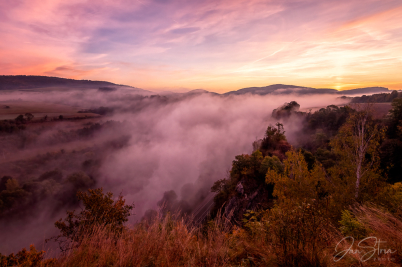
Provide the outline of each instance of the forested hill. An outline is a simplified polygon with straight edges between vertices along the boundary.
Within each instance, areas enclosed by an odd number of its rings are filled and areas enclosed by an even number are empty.
[[[394,99],[399,97],[400,99],[402,96],[402,92],[398,91],[392,91],[392,93],[384,93],[369,95],[365,95],[358,97],[356,97],[352,98],[351,103],[389,103],[393,101]]]
[[[374,87],[360,88],[340,91],[333,89],[319,89],[315,88],[298,86],[290,85],[279,84],[270,85],[265,87],[255,87],[245,88],[235,91],[231,91],[224,94],[227,95],[232,95],[253,94],[257,95],[278,94],[297,94],[301,95],[306,94],[335,94],[344,95],[365,94],[384,93],[388,93],[392,92],[387,88],[381,87]]]
[[[109,82],[102,81],[80,80],[62,78],[56,77],[41,76],[37,76],[15,75],[16,76],[8,75],[2,75],[0,78],[0,90],[26,89],[34,88],[55,87],[53,86],[68,87],[98,87],[113,87],[122,86],[124,85],[119,85]],[[142,90],[138,88],[134,89]]]

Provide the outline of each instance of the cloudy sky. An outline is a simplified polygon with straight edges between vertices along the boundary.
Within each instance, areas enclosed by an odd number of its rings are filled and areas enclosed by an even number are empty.
[[[264,86],[277,83],[340,89],[374,86],[384,86],[394,89],[402,89],[402,0],[191,0],[68,0],[0,0],[0,74],[11,75],[22,74],[55,76],[80,79],[106,80],[151,90],[188,90],[201,88],[217,92],[223,92],[253,86]]]

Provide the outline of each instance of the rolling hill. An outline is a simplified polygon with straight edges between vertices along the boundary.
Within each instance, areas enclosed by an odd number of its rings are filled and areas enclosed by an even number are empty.
[[[134,90],[139,93],[148,94],[152,92],[145,90],[129,86],[116,84],[110,82],[102,81],[80,80],[61,78],[57,77],[39,76],[17,75],[2,75],[0,78],[0,90],[20,90],[29,89],[52,88],[56,88],[87,89],[98,89],[104,92],[112,91],[117,88],[125,88],[129,89]]]
[[[279,94],[330,94],[347,95],[364,94],[385,93],[389,93],[392,91],[387,88],[381,87],[370,87],[339,91],[334,89],[319,89],[315,88],[298,86],[290,85],[279,84],[276,84],[263,87],[256,87],[244,88],[239,90],[227,92],[223,95],[235,95],[252,94],[256,95]]]
[[[104,92],[108,92],[118,88],[125,88],[134,90],[140,94],[155,94],[150,91],[145,90],[131,86],[116,84],[104,81],[79,80],[44,76],[10,75],[2,75],[0,78],[0,90],[26,90],[31,89],[54,88],[92,89],[96,88]],[[228,92],[223,94],[225,96],[251,94],[256,95],[279,94],[296,94],[300,95],[309,94],[331,94],[348,96],[349,95],[359,95],[381,93],[390,93],[393,91],[383,87],[373,87],[361,88],[339,91],[334,89],[322,88],[317,88],[280,84],[276,84],[263,87],[250,87]],[[199,89],[184,93],[190,95],[208,93],[213,93],[208,91]]]

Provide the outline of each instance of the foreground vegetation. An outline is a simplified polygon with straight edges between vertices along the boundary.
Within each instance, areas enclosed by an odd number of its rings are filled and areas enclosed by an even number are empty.
[[[168,266],[400,266],[402,258],[402,227],[401,218],[377,207],[365,205],[354,206],[351,212],[345,212],[340,222],[341,228],[337,229],[321,212],[318,205],[305,204],[285,211],[282,205],[269,210],[247,214],[243,227],[236,226],[219,216],[200,228],[192,226],[185,219],[172,216],[156,216],[150,221],[145,221],[117,232],[107,224],[95,223],[90,227],[80,228],[80,239],[69,239],[69,249],[57,259],[44,259],[44,251],[39,252],[33,247],[28,251],[24,250],[16,255],[2,256],[2,266]],[[381,244],[382,252],[371,252],[376,245],[374,239],[366,239],[359,247],[358,243],[364,236],[372,236],[379,240],[387,241]],[[344,236],[356,236],[356,240],[348,239],[341,242]],[[359,254],[352,251],[359,250],[365,252]],[[363,258],[364,253],[369,254]]]
[[[253,144],[254,152],[250,155],[237,155],[233,163],[229,178],[216,181],[211,190],[216,193],[211,216],[198,225],[181,213],[167,210],[154,214],[131,226],[125,225],[134,205],[126,204],[122,196],[116,198],[100,189],[79,192],[78,197],[84,208],[80,213],[68,212],[66,218],[55,223],[61,234],[53,238],[64,252],[56,259],[45,259],[45,251],[37,251],[34,247],[8,256],[0,255],[1,266],[234,266],[400,266],[402,262],[402,194],[401,162],[402,140],[402,99],[396,98],[389,116],[381,120],[373,118],[369,105],[356,108],[330,106],[312,114],[294,113],[305,121],[298,146],[294,148],[288,143],[282,123],[269,126],[263,139]],[[16,190],[18,186],[13,179],[6,179],[5,190]],[[293,113],[291,109],[281,113],[282,120],[291,119]]]

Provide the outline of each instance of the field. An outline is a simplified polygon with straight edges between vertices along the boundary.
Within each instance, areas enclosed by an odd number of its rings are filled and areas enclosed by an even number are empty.
[[[78,107],[73,107],[65,105],[49,103],[38,102],[28,101],[20,101],[17,100],[13,101],[0,101],[0,120],[4,120],[15,119],[18,115],[23,114],[30,113],[34,115],[33,121],[37,121],[41,119],[46,116],[48,116],[48,119],[57,118],[61,115],[65,118],[69,118],[78,117],[82,118],[89,117],[98,117],[99,115],[92,113],[77,113],[81,109]]]

